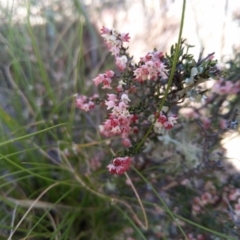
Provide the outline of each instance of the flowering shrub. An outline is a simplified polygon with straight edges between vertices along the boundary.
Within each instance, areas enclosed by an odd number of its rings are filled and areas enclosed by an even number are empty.
[[[106,43],[109,50],[115,58],[119,72],[109,70],[93,79],[94,84],[110,91],[106,96],[101,98],[95,95],[91,97],[76,95],[76,106],[85,111],[93,110],[96,104],[104,104],[109,112],[107,118],[99,128],[100,133],[106,137],[118,136],[122,139],[122,143],[124,150],[118,152],[118,156],[129,158],[139,153],[148,147],[145,142],[148,129],[152,132],[147,134],[148,141],[156,139],[161,135],[165,135],[168,130],[172,129],[177,122],[177,117],[176,106],[188,99],[195,102],[204,101],[208,101],[214,95],[207,97],[203,94],[207,91],[201,88],[200,84],[208,81],[212,78],[219,79],[212,88],[212,92],[219,94],[230,93],[235,94],[240,91],[240,87],[239,82],[235,84],[225,81],[221,77],[221,72],[217,66],[213,54],[209,54],[206,58],[195,61],[192,55],[185,53],[183,48],[184,40],[181,43],[181,51],[173,80],[167,92],[169,73],[173,63],[173,58],[176,51],[176,46],[171,48],[171,54],[169,55],[155,49],[141,58],[137,64],[133,62],[132,58],[128,52],[128,48],[123,45],[130,40],[129,34],[122,33],[103,27],[100,32]],[[200,117],[199,113],[195,111],[191,117],[200,119],[205,130],[210,127],[211,121],[205,117]],[[118,166],[113,162],[107,167],[111,173],[122,174],[129,168],[129,164],[118,171],[112,166]],[[221,128],[227,129],[227,124],[222,119]],[[159,105],[164,102],[164,107]]]
[[[239,101],[237,95],[240,91],[240,80],[225,80],[225,72],[218,67],[213,53],[202,58],[202,53],[196,61],[189,51],[191,46],[185,45],[185,40],[181,40],[179,54],[177,51],[177,45],[172,46],[169,55],[155,49],[144,56],[135,64],[126,44],[130,39],[129,34],[122,33],[103,27],[100,32],[109,50],[113,55],[117,67],[116,71],[109,70],[93,79],[94,84],[102,89],[99,94],[91,97],[76,95],[76,106],[86,112],[95,109],[98,104],[100,108],[105,107],[108,115],[98,129],[101,135],[111,140],[109,144],[113,154],[112,160],[107,166],[108,171],[112,174],[120,175],[129,170],[132,165],[141,171],[150,167],[158,166],[164,177],[155,177],[160,173],[152,172],[150,181],[154,183],[158,181],[161,186],[161,190],[168,190],[179,186],[188,188],[195,192],[184,204],[190,204],[192,218],[207,213],[208,206],[224,205],[226,210],[234,201],[235,207],[229,215],[235,224],[235,217],[239,215],[239,205],[236,199],[232,200],[225,187],[229,180],[227,176],[215,185],[212,181],[208,180],[209,175],[216,177],[218,173],[224,170],[223,162],[225,150],[220,143],[224,133],[232,129],[236,129],[238,112],[235,107]],[[189,239],[207,239],[201,234],[188,232]],[[174,57],[178,53],[178,60],[171,79],[171,73],[174,63]],[[164,195],[174,205],[169,194]],[[176,213],[182,213],[176,204]],[[231,191],[240,191],[233,187]],[[221,210],[221,214],[227,213]]]
[[[178,40],[166,53],[159,49],[153,49],[138,59],[133,58],[128,44],[132,36],[103,27],[101,32],[104,40],[100,39],[91,23],[96,23],[91,6],[102,15],[116,13],[123,16],[123,7],[129,7],[130,1],[110,1],[94,4],[87,1],[56,1],[28,1],[22,5],[1,6],[2,19],[1,26],[1,144],[1,216],[0,239],[70,239],[93,240],[97,239],[116,240],[157,240],[161,239],[176,240],[216,240],[221,239],[238,240],[240,232],[240,174],[226,162],[225,141],[238,131],[238,123],[240,64],[240,54],[226,64],[227,70],[219,69],[213,53],[206,55],[202,53],[196,58],[191,55],[191,47],[181,40],[186,0],[182,1],[183,7]],[[169,1],[160,1],[161,8],[143,1],[142,8],[146,13],[155,13],[161,18],[144,22],[152,26],[162,20],[160,15],[168,15]],[[176,27],[173,23],[161,22],[161,35]],[[111,52],[107,58],[104,51],[95,51],[97,42],[101,46],[104,41]],[[69,96],[76,88],[80,91],[74,98],[77,108],[75,109]],[[24,16],[15,18],[18,8]],[[98,21],[109,21],[109,17]]]

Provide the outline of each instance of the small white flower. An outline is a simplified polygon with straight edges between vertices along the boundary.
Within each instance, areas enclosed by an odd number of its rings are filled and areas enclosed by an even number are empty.
[[[148,118],[149,123],[150,122],[154,122],[154,118],[155,119],[154,115],[150,115]]]
[[[163,106],[162,109],[163,112],[167,112],[169,108],[168,106]]]
[[[120,86],[125,85],[127,84],[122,80],[120,80],[119,83]]]
[[[120,58],[123,63],[127,63],[127,59],[126,55],[121,56]]]
[[[163,124],[159,122],[155,122],[154,127],[154,132],[158,134],[163,134],[164,132]]]
[[[121,102],[122,101],[126,104],[131,101],[128,96],[127,94],[122,94],[121,98]]]

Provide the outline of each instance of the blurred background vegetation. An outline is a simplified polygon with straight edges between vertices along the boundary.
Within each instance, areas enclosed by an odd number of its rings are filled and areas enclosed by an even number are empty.
[[[0,172],[0,239],[84,239],[88,240],[107,239],[184,239],[176,225],[159,204],[158,193],[174,212],[178,213],[178,208],[182,208],[184,217],[191,219],[191,200],[195,193],[183,186],[174,187],[168,192],[162,188],[172,181],[168,177],[168,170],[157,167],[147,168],[143,173],[148,179],[145,183],[140,176],[133,172],[132,179],[143,203],[149,220],[149,230],[144,230],[139,226],[143,219],[142,212],[129,182],[124,176],[116,178],[108,174],[105,167],[111,159],[104,154],[108,151],[107,145],[97,133],[97,127],[104,118],[104,111],[86,114],[75,109],[73,94],[78,93],[86,95],[99,92],[90,81],[99,73],[109,69],[115,69],[114,62],[99,35],[99,30],[102,25],[116,28],[121,32],[129,32],[131,37],[130,51],[136,59],[155,47],[165,52],[177,39],[182,1],[102,1],[98,0],[38,1],[2,0],[0,7],[0,120]],[[199,54],[201,48],[205,48],[206,54],[214,51],[223,66],[228,61],[227,66],[230,70],[232,80],[240,75],[240,64],[238,52],[239,21],[238,8],[229,1],[200,1],[192,1],[188,3],[183,37],[196,47],[194,54]],[[193,219],[189,226],[180,216],[174,215],[184,227],[186,234],[192,232],[196,235],[207,232],[201,226],[215,229],[210,239],[223,239],[215,237],[218,231],[235,237],[232,225],[222,231],[221,224],[214,222],[218,212],[214,210],[210,218]],[[153,191],[152,186],[148,181],[154,184],[157,193]],[[211,20],[205,19],[209,15]],[[212,13],[213,8],[217,11]]]

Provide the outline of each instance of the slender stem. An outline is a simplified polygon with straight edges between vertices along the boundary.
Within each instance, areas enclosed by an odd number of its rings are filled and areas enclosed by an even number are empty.
[[[34,207],[35,204],[40,200],[42,196],[46,193],[52,188],[60,184],[58,183],[60,182],[57,182],[51,185],[47,188],[40,194],[36,200],[34,200],[32,204],[20,220],[16,226],[11,232],[9,238],[8,236],[8,240],[11,240],[13,235],[24,220],[28,214]]]
[[[130,178],[126,172],[125,171],[125,175],[128,180],[129,183],[133,190],[138,201],[140,206],[143,213],[145,224],[144,229],[147,230],[148,228],[148,220],[146,214],[146,212],[143,206],[141,199],[138,194],[135,187],[134,186]]]
[[[184,22],[185,10],[186,4],[186,0],[183,0],[182,14],[181,17],[180,29],[178,37],[178,41],[176,49],[176,52],[174,57],[173,64],[170,75],[167,87],[161,102],[159,105],[158,109],[158,113],[159,113],[164,105],[165,102],[170,88],[172,83],[173,77],[175,72],[176,66],[178,60],[178,56],[180,49],[182,34]],[[147,132],[140,142],[136,147],[136,151],[140,149],[140,148],[147,138],[151,132],[153,128],[155,122],[157,118],[156,116],[151,126],[148,130]]]

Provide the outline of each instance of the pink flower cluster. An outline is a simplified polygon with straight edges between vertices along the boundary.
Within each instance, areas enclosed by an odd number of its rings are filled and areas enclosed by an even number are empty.
[[[204,212],[204,207],[207,205],[214,205],[220,198],[217,193],[217,190],[213,183],[211,181],[207,181],[205,184],[204,189],[205,192],[203,193],[198,197],[193,198],[192,207],[192,214],[195,215]]]
[[[215,194],[209,192],[205,192],[199,197],[195,197],[193,200],[192,211],[193,215],[195,215],[201,212],[205,206],[209,204],[213,204],[217,202],[219,199],[219,197]]]
[[[102,83],[103,84],[103,88],[102,86],[103,90],[105,88],[111,89],[112,87],[111,88],[112,79],[114,76],[114,72],[110,70],[109,70],[104,74],[100,74],[95,78],[93,80],[96,86],[97,86]]]
[[[75,95],[75,103],[78,108],[82,110],[87,112],[93,109],[94,109],[95,105],[96,104],[92,101],[94,100],[99,97],[97,96],[99,95],[94,95],[93,97],[89,98],[83,95]]]
[[[139,82],[143,82],[147,80],[156,80],[160,77],[166,77],[166,73],[165,66],[161,61],[161,56],[162,58],[163,54],[164,53],[157,51],[149,53],[144,57],[142,58],[141,59],[139,63],[140,67],[135,70],[134,71],[135,80]]]
[[[105,101],[105,105],[107,106],[107,109],[111,109],[111,113],[110,113],[108,118],[104,123],[103,125],[100,125],[100,131],[104,136],[108,137],[116,135],[120,135],[123,138],[127,138],[129,134],[136,130],[136,128],[131,128],[131,124],[136,122],[138,120],[137,119],[136,115],[130,114],[128,110],[129,106],[128,103],[130,100],[127,94],[124,93],[119,100],[116,94],[108,94],[108,100]]]
[[[176,115],[170,116],[168,116],[168,117],[161,112],[158,117],[157,120],[157,122],[161,123],[162,125],[166,130],[171,129],[176,122],[177,117]]]
[[[127,171],[130,167],[130,166],[132,159],[129,157],[118,157],[114,159],[113,159],[112,163],[107,166],[108,169],[111,174],[116,174],[120,175]]]
[[[126,55],[122,55],[124,56],[116,57],[116,62],[115,62],[120,71],[123,71],[127,66],[127,62],[128,60]]]
[[[157,133],[163,133],[164,129],[167,130],[172,129],[174,125],[176,122],[177,116],[175,115],[169,116],[161,111],[158,116],[151,115],[148,120],[152,122],[154,122],[154,131]],[[157,116],[157,118],[155,122],[154,121]]]
[[[223,79],[218,80],[220,81],[216,81],[214,85],[213,84],[212,92],[214,92],[220,95],[232,94],[236,94],[240,92],[240,80],[235,83],[231,82],[232,81],[227,81]]]
[[[101,33],[101,34],[105,41],[110,52],[115,56],[116,60],[116,64],[121,71],[122,71],[126,68],[128,59],[126,55],[121,55],[120,52],[122,51],[120,51],[123,47],[123,42],[129,42],[130,36],[129,38],[129,33],[123,33],[121,34],[119,33],[115,30],[111,30],[107,28],[103,27],[102,26]]]

